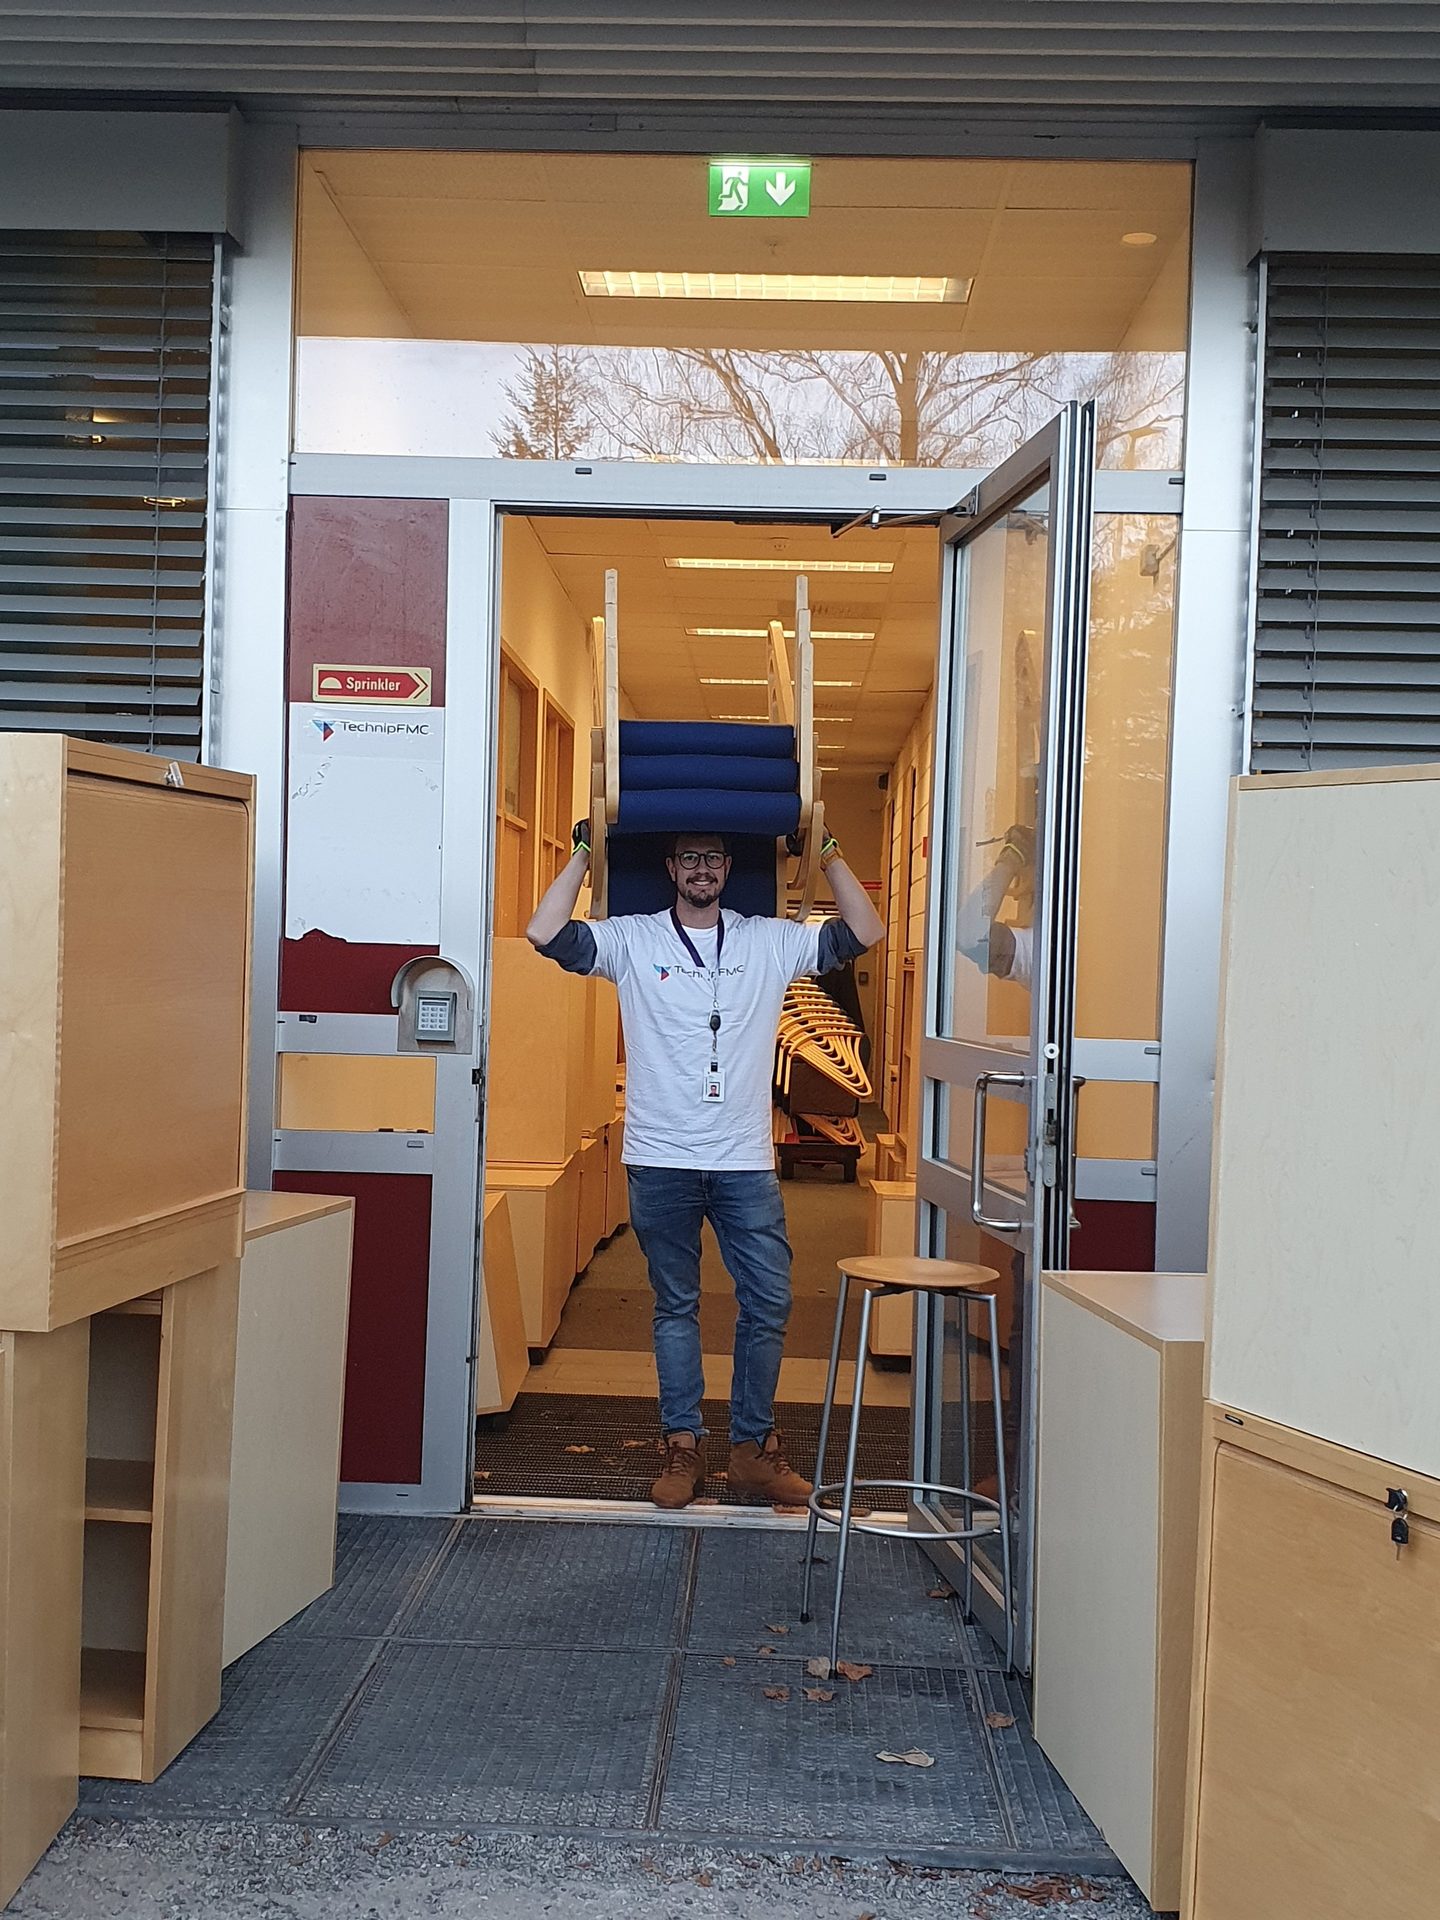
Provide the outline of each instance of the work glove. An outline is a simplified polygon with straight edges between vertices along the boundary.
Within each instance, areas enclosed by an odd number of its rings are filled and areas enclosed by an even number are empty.
[[[1001,847],[1001,857],[1012,856],[1020,867],[1025,868],[1033,864],[1035,848],[1035,829],[1016,823],[1008,828]]]
[[[591,823],[588,817],[576,821],[572,830],[572,854],[582,851],[589,857],[591,853]]]
[[[822,870],[828,867],[834,860],[843,858],[840,844],[834,835],[827,833],[820,850],[819,859]]]

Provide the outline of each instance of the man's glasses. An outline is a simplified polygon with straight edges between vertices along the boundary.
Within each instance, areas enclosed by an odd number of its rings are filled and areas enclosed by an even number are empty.
[[[692,871],[701,865],[713,870],[718,870],[724,867],[727,856],[723,851],[713,850],[704,851],[686,850],[675,855],[678,866]]]

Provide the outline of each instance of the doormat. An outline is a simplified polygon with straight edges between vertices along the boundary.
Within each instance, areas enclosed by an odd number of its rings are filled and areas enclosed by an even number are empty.
[[[521,1393],[508,1419],[482,1421],[478,1437],[476,1493],[482,1495],[555,1499],[647,1500],[659,1465],[657,1411],[649,1398]],[[910,1470],[910,1413],[904,1408],[876,1407],[863,1413],[856,1477],[899,1478]],[[748,1504],[730,1493],[724,1474],[728,1458],[728,1402],[707,1399],[701,1407],[709,1435],[706,1444],[709,1473],[698,1500],[733,1506]],[[776,1421],[787,1457],[801,1474],[810,1475],[818,1443],[820,1408],[812,1404],[790,1403],[776,1405]],[[826,1480],[838,1481],[843,1475],[849,1408],[837,1406],[829,1439]],[[873,1511],[903,1513],[907,1497],[901,1492],[880,1491],[865,1495],[864,1504]]]

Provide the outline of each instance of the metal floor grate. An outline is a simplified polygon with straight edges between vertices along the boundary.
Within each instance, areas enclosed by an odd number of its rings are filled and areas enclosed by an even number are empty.
[[[628,1397],[521,1393],[502,1428],[482,1427],[477,1448],[477,1495],[570,1499],[646,1500],[658,1467],[656,1410],[651,1400]],[[899,1478],[909,1469],[911,1413],[905,1408],[877,1407],[864,1410],[858,1464],[861,1477]],[[730,1493],[723,1475],[728,1457],[728,1404],[709,1399],[703,1403],[709,1475],[699,1498],[726,1505],[746,1504]],[[774,1410],[787,1454],[800,1472],[809,1474],[818,1447],[820,1407],[808,1403],[785,1403]],[[827,1450],[828,1478],[842,1478],[849,1409],[837,1407]],[[872,1510],[904,1512],[905,1495],[885,1492],[866,1497]]]
[[[1118,1874],[1117,1862],[1032,1741],[1023,1687],[975,1659],[980,1642],[918,1548],[902,1541],[856,1539],[843,1652],[874,1669],[862,1680],[819,1683],[804,1670],[825,1629],[829,1566],[821,1567],[819,1621],[799,1626],[799,1542],[794,1533],[474,1518],[426,1521],[345,1519],[337,1589],[227,1672],[221,1713],[154,1786],[85,1782],[82,1815],[377,1825],[383,1828],[599,1834],[740,1845],[819,1845],[838,1854],[1039,1873]],[[890,1766],[875,1756],[917,1746],[936,1758],[931,1769]]]

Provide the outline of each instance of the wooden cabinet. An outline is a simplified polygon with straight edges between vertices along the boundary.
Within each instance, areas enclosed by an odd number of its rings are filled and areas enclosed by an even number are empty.
[[[1201,1463],[1204,1278],[1203,1274],[1054,1273],[1043,1275],[1040,1298],[1034,1689],[1035,1737],[1156,1910],[1177,1908],[1181,1881]],[[1228,1920],[1255,1912],[1241,1905],[1231,1909]]]
[[[1203,1506],[1207,1544],[1202,1570],[1184,1914],[1197,1920],[1422,1920],[1436,1911],[1440,1872],[1440,1482],[1217,1405],[1208,1410]],[[1386,1490],[1399,1486],[1408,1494],[1410,1544],[1396,1551]]]
[[[577,1208],[577,1241],[575,1257],[575,1270],[577,1274],[585,1270],[604,1235],[606,1207],[606,1144],[602,1133],[584,1137],[577,1157],[579,1185]]]
[[[532,1350],[547,1347],[553,1338],[574,1278],[578,1226],[579,1180],[578,1157],[558,1167],[487,1164],[486,1191],[507,1194],[527,1343]]]
[[[870,1187],[870,1209],[867,1251],[873,1255],[913,1255],[917,1248],[916,1187],[913,1181],[874,1179]],[[915,1301],[911,1295],[884,1297],[874,1303],[869,1344],[871,1353],[884,1357],[909,1357],[913,1352]]]
[[[46,1331],[239,1255],[242,1222],[254,782],[248,776],[186,766],[58,735],[0,734],[0,1221],[4,1221],[5,1257],[0,1266],[0,1327]]]
[[[50,1334],[0,1333],[0,1907],[5,1905],[76,1806],[79,1767],[80,1621],[85,1489],[85,1416],[89,1329],[82,1321]]]
[[[488,1157],[503,1164],[560,1165],[579,1149],[583,1135],[604,1126],[613,1112],[619,1014],[614,988],[607,981],[569,974],[536,952],[525,938],[496,939],[492,944],[492,970],[487,1069],[486,1149]]]
[[[332,1585],[349,1303],[353,1202],[345,1197],[259,1192],[247,1194],[244,1254],[239,1279],[222,1660],[228,1666]]]
[[[488,1190],[485,1194],[482,1249],[483,1281],[477,1377],[477,1415],[507,1412],[513,1405],[530,1369],[523,1307],[509,1209],[509,1196],[503,1191]]]
[[[81,1655],[80,1770],[90,1775],[151,1782],[214,1714],[220,1701],[239,1263],[233,1261],[97,1316],[91,1323]]]
[[[611,1123],[607,1131],[606,1200],[605,1235],[607,1240],[629,1222],[628,1180],[623,1159],[624,1137],[624,1118],[622,1110]]]

